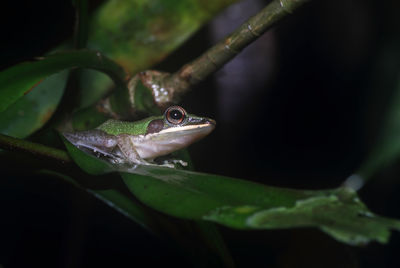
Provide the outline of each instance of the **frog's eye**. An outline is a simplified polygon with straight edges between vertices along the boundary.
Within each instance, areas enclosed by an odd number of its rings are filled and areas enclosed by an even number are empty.
[[[186,116],[186,112],[182,107],[178,106],[170,106],[165,112],[165,117],[168,122],[175,125],[179,124],[183,122]]]

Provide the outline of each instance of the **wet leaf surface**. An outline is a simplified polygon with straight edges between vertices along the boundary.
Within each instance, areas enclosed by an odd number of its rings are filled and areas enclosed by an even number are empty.
[[[17,101],[0,114],[0,133],[19,138],[25,138],[44,125],[52,115],[56,109],[64,90],[69,72],[65,71],[60,73],[50,76],[39,83],[32,92],[24,96]]]
[[[340,241],[353,245],[362,245],[372,241],[386,243],[390,235],[390,229],[400,230],[400,221],[384,218],[373,214],[360,200],[353,190],[346,188],[316,191],[300,190],[272,187],[243,180],[216,175],[162,167],[148,166],[113,166],[83,152],[66,142],[67,148],[73,159],[86,171],[92,174],[115,171],[120,172],[123,180],[131,192],[143,203],[161,212],[174,216],[187,219],[212,221],[229,227],[241,229],[274,229],[308,227],[316,227]]]

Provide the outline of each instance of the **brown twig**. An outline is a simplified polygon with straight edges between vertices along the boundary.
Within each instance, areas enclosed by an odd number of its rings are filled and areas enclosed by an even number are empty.
[[[163,82],[165,88],[173,89],[174,101],[175,101],[192,86],[203,80],[237,55],[242,50],[274,25],[274,24],[282,19],[302,5],[310,0],[274,0],[257,14],[249,19],[224,39],[209,49],[199,57],[193,61],[185,65],[175,73],[170,76],[165,78]]]

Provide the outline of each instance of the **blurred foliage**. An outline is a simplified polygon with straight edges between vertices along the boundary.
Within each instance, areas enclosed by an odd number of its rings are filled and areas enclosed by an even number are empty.
[[[131,75],[157,64],[187,40],[196,31],[216,14],[224,8],[238,0],[221,0],[217,1],[189,0],[182,1],[178,0],[167,1],[161,0],[146,0],[128,1],[119,0],[115,1],[107,1],[97,9],[91,20],[88,47],[101,51],[112,58],[119,64]],[[82,108],[95,101],[92,97],[104,94],[111,85],[103,76],[95,74],[91,76],[84,76],[83,81],[98,81],[96,87],[89,87],[81,97]]]
[[[331,190],[297,190],[278,188],[227,177],[183,170],[148,167],[131,168],[110,166],[96,158],[91,157],[64,141],[69,153],[79,167],[93,176],[81,176],[68,168],[64,170],[55,166],[41,173],[60,178],[65,182],[98,198],[119,213],[128,217],[146,229],[155,233],[161,229],[177,240],[183,249],[190,238],[182,239],[185,235],[196,233],[227,266],[233,266],[230,254],[212,223],[241,230],[258,230],[307,227],[318,228],[338,241],[353,245],[363,245],[372,241],[387,243],[391,229],[400,230],[399,221],[378,216],[370,211],[353,190],[343,187]],[[14,65],[0,72],[0,133],[20,138],[28,138],[46,125],[50,118],[61,125],[65,124],[76,129],[85,129],[93,127],[106,119],[106,115],[98,116],[96,103],[111,91],[112,83],[126,88],[127,74],[132,75],[160,62],[181,45],[196,31],[234,0],[201,0],[179,1],[146,0],[128,1],[116,0],[103,2],[93,13],[89,19],[83,11],[80,19],[91,23],[87,37],[84,30],[77,27],[78,42],[82,47],[88,37],[88,50],[74,50],[55,53],[36,60]],[[375,65],[375,83],[371,83],[371,90],[385,96],[382,107],[372,109],[372,113],[379,110],[379,124],[373,125],[377,134],[368,155],[361,164],[359,169],[353,166],[351,172],[360,175],[366,182],[385,167],[396,162],[400,154],[400,111],[399,40],[395,38],[389,41],[383,36],[381,42],[392,44],[377,53]],[[248,145],[248,140],[244,139],[227,150],[215,150],[216,155],[232,153],[240,164],[248,162],[266,169],[264,159],[252,151],[264,153],[267,149],[261,145],[267,134],[258,122],[252,127],[249,121],[238,120],[241,126],[230,134],[242,133],[243,129],[254,128],[257,133],[250,138],[261,141],[244,153],[237,153],[238,147]],[[89,183],[84,183],[86,179],[93,180],[108,172],[118,172],[124,184],[122,189],[112,187],[108,181],[104,185],[94,187]],[[25,159],[3,151],[1,155],[5,161],[15,161],[18,167],[8,167],[14,174],[18,171],[33,172],[39,168],[34,161],[24,170]],[[69,111],[85,107],[68,123],[57,111],[61,105],[67,105],[66,100],[74,93],[79,99]],[[69,70],[87,68],[78,75],[79,85],[67,85]],[[247,103],[243,105],[247,116],[250,110],[252,118],[264,120],[265,114],[260,115]],[[283,72],[281,79],[295,84],[311,77],[289,77]],[[185,230],[185,220],[197,222],[196,228]],[[396,23],[393,19],[389,24],[394,28],[385,27],[396,32]],[[44,128],[45,133],[39,133],[45,139],[51,130]],[[184,220],[177,223],[165,214]],[[237,168],[237,163],[228,162],[229,168]],[[314,23],[305,30],[315,30]],[[385,14],[392,12],[398,9],[387,9]],[[330,80],[321,78],[326,85]],[[293,42],[287,42],[286,46],[293,46]],[[250,175],[252,171],[247,168],[245,172]],[[366,122],[371,118],[364,114]],[[313,115],[320,113],[313,110]],[[257,158],[253,163],[251,157]],[[283,149],[280,154],[285,155]]]
[[[157,63],[164,58],[186,40],[207,21],[223,8],[237,0],[221,0],[217,1],[191,0],[184,1],[176,0],[166,1],[160,0],[146,1],[148,0],[128,1],[116,0],[118,1],[109,1],[104,4],[96,11],[91,24],[91,31],[89,37],[89,47],[100,50],[112,58],[132,74],[145,69]]]

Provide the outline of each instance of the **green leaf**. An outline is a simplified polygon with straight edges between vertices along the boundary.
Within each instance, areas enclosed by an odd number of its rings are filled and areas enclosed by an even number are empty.
[[[149,231],[153,232],[153,226],[154,224],[152,219],[151,219],[143,206],[135,202],[131,199],[114,189],[106,189],[102,190],[86,190],[100,200],[137,223]]]
[[[400,221],[387,219],[377,216],[368,210],[358,198],[355,192],[347,188],[342,188],[326,191],[304,191],[270,187],[241,180],[214,175],[179,170],[171,171],[156,171],[152,168],[152,172],[147,172],[147,176],[127,173],[122,174],[123,179],[132,192],[144,203],[162,212],[182,218],[210,220],[229,227],[241,229],[274,229],[304,227],[316,227],[329,234],[337,240],[354,245],[364,244],[374,240],[385,244],[388,240],[391,228],[400,230]]]
[[[381,243],[386,243],[390,235],[390,229],[395,229],[400,230],[400,221],[393,220],[380,217],[370,212],[358,198],[355,192],[347,188],[341,188],[327,192],[323,195],[316,194],[316,196],[304,199],[297,200],[294,206],[288,207],[277,207],[270,209],[265,209],[261,206],[254,205],[230,206],[215,209],[205,217],[210,220],[215,221],[228,226],[250,229],[268,229],[302,227],[316,227],[329,234],[337,240],[354,245],[362,245],[372,241],[377,241]]]
[[[82,69],[80,75],[80,85],[81,89],[80,104],[81,107],[87,107],[94,104],[105,95],[105,91],[111,87],[113,83],[109,77],[103,73],[96,71],[88,69]]]
[[[0,112],[4,111],[11,105],[35,88],[42,80],[51,75],[67,69],[79,67],[80,68],[89,68],[99,70],[106,73],[119,85],[124,84],[125,74],[124,70],[119,66],[98,52],[86,50],[77,50],[79,51],[63,52],[56,53],[32,62],[26,62],[11,67],[1,72],[0,73]]]
[[[154,166],[114,167],[77,149],[73,150],[68,148],[72,158],[83,168],[88,172],[94,173],[95,166],[94,162],[98,162],[120,172],[125,183],[133,194],[145,204],[161,212],[184,219],[212,221],[232,228],[243,229],[274,229],[308,227],[316,227],[328,234],[339,241],[354,245],[359,245],[374,241],[387,243],[390,233],[390,229],[400,230],[400,221],[380,217],[372,213],[359,199],[356,192],[348,188],[340,188],[332,190],[311,191],[307,190],[295,190],[268,186],[237,179],[222,176]],[[101,173],[104,168],[100,167],[97,173]]]
[[[377,170],[390,164],[398,158],[400,154],[400,81],[400,77],[398,80],[397,87],[394,91],[394,93],[388,106],[387,111],[380,127],[381,131],[378,140],[369,154],[366,160],[359,169],[357,173],[366,179],[372,176]]]
[[[366,158],[357,171],[354,177],[356,183],[362,184],[364,180],[368,180],[380,170],[390,165],[399,158],[400,154],[400,52],[399,48],[400,44],[400,39],[395,39],[380,47],[376,52],[377,56],[369,79],[370,91],[365,101],[365,111],[362,113],[368,117],[363,120],[367,124],[365,128],[366,135],[369,140],[374,140]]]
[[[69,142],[61,133],[60,135],[66,147],[68,152],[73,158],[73,159],[81,169],[92,175],[97,175],[106,173],[114,171],[114,170],[110,165],[105,162],[99,160],[84,153],[76,147]]]
[[[19,138],[25,138],[43,126],[50,118],[57,107],[63,93],[66,83],[68,75],[68,71],[64,71],[48,77],[35,87],[35,90],[24,96],[17,101],[0,114],[0,133]]]
[[[155,221],[162,226],[176,238],[182,242],[185,238],[180,237],[184,234],[179,234],[175,231],[171,230],[171,224],[168,220],[158,216],[154,219],[154,214],[153,218],[149,216],[148,209],[137,204],[114,189],[106,189],[104,190],[87,190],[87,191],[117,210],[135,221],[139,223],[147,229],[154,232],[154,221]],[[202,223],[198,222],[195,225],[201,234],[202,239],[211,249],[214,252],[219,256],[226,267],[234,267],[233,261],[225,245],[221,236],[215,226],[214,226],[209,223]],[[84,153],[71,144],[69,141],[62,137],[69,153],[80,167],[90,174],[99,174],[109,172],[113,169],[110,165],[104,162]],[[77,182],[67,177],[67,181],[71,182],[76,186],[80,187]],[[186,151],[181,151],[180,155],[185,155]]]

